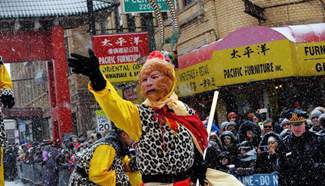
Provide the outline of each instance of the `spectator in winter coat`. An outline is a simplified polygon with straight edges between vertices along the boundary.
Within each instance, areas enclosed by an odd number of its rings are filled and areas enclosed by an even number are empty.
[[[207,167],[214,169],[217,169],[218,161],[218,156],[221,152],[222,150],[222,146],[220,140],[216,134],[212,132],[209,138],[209,144],[207,149],[206,156]]]
[[[239,138],[239,142],[248,141],[255,147],[257,147],[261,139],[261,130],[259,126],[251,121],[245,120],[240,127],[238,133]]]
[[[280,125],[282,129],[282,130],[287,129],[291,128],[290,127],[290,121],[288,119],[284,118],[281,122]]]
[[[321,127],[319,121],[319,117],[322,113],[322,112],[316,109],[314,109],[310,114],[310,118],[312,123],[312,127],[309,130],[313,132],[317,132],[316,133],[320,131],[321,129]]]
[[[235,165],[235,171],[236,175],[241,176],[246,176],[254,174],[255,172],[256,161],[257,157],[256,150],[253,145],[249,142],[248,141],[244,141],[240,143],[238,149],[238,160]]]
[[[224,172],[231,173],[230,170],[229,165],[233,164],[232,163],[230,157],[230,153],[228,151],[224,151],[222,152],[217,156],[218,158],[218,163],[216,169]]]
[[[306,122],[307,114],[303,110],[292,109],[287,111],[286,115],[290,121],[292,133],[286,137],[283,141],[284,145],[284,149],[281,156],[280,165],[280,185],[283,186],[299,185],[308,186],[321,185],[325,185],[324,172],[325,174],[325,168],[324,164],[325,160],[325,149],[324,136],[320,136],[310,131],[306,130]]]
[[[231,121],[236,122],[238,119],[238,115],[234,112],[230,112],[229,114],[228,112],[227,118],[229,122]]]
[[[325,113],[324,113],[322,114],[321,114],[319,118],[319,122],[321,127],[321,131],[319,131],[319,134],[324,135],[325,135]]]
[[[258,149],[258,153],[256,167],[256,171],[260,173],[271,173],[275,171],[279,171],[279,165],[280,157],[281,153],[279,152],[283,151],[283,144],[281,139],[279,135],[273,132],[268,132],[270,133],[265,134],[261,141],[261,142]]]
[[[263,133],[264,135],[268,133],[273,131],[273,125],[272,120],[268,119],[264,121],[263,124]]]
[[[237,125],[234,121],[230,121],[230,123],[229,121],[225,128],[225,131],[229,131],[232,132],[236,137],[237,133]]]
[[[237,141],[233,133],[229,131],[226,131],[222,133],[220,138],[222,146],[222,151],[226,151],[229,152],[229,157],[231,162],[234,163],[236,161],[237,157]]]

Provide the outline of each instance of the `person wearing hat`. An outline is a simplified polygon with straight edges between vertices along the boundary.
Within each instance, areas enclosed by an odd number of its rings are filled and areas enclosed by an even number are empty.
[[[283,151],[283,145],[282,140],[280,136],[274,132],[270,132],[266,134],[265,134],[262,139],[259,145],[257,153],[258,153],[256,167],[256,171],[259,173],[271,173],[279,170],[279,165],[280,157],[281,153],[279,152]]]
[[[234,121],[230,121],[230,123],[229,121],[225,128],[225,131],[230,131],[235,135],[237,135],[237,125]]]
[[[195,111],[179,100],[175,92],[176,82],[176,78],[174,66],[169,61],[170,58],[157,51],[152,52],[148,57],[139,74],[139,83],[141,91],[146,99],[142,104],[136,105],[129,101],[122,99],[109,81],[104,78],[99,69],[99,64],[98,59],[93,52],[89,49],[89,58],[75,54],[71,54],[72,58],[69,58],[69,65],[74,73],[80,73],[89,77],[90,80],[89,89],[105,113],[115,124],[119,128],[127,133],[136,142],[137,158],[138,166],[142,174],[144,185],[154,183],[189,185],[194,171],[197,171],[193,177],[198,177],[203,181],[206,168],[202,163],[203,158],[202,154],[208,144],[207,137],[207,132],[201,120],[195,115]]]
[[[310,113],[310,117],[312,125],[312,126],[309,130],[313,132],[317,132],[316,133],[320,131],[321,129],[321,127],[319,121],[319,116],[323,113],[320,110],[316,109],[315,109]]]
[[[69,181],[69,186],[90,185],[109,185],[132,186],[138,186],[142,183],[141,179],[141,175],[137,168],[136,163],[134,157],[130,156],[128,148],[133,142],[125,132],[114,127],[113,128],[108,135],[95,142],[94,144],[78,154],[76,158],[77,160],[74,170],[71,175]]]
[[[321,128],[321,130],[319,132],[320,135],[325,135],[325,113],[324,113],[319,116],[319,121]]]
[[[279,181],[281,186],[294,185],[325,185],[324,173],[325,173],[324,167],[325,157],[324,158],[325,152],[324,137],[320,136],[313,132],[306,130],[306,121],[307,115],[304,111],[297,109],[291,109],[286,112],[286,118],[289,120],[291,133],[283,139],[284,148],[281,156],[280,167],[280,177]]]
[[[230,160],[233,164],[236,160],[237,156],[237,140],[234,134],[230,131],[225,131],[221,134],[220,138],[222,146],[222,150],[224,151],[228,151],[229,153]]]
[[[291,128],[290,127],[290,121],[286,118],[285,118],[281,121],[280,125],[282,129],[283,130]]]
[[[257,154],[256,150],[252,143],[248,141],[244,141],[240,143],[238,147],[238,160],[235,165],[235,174],[239,176],[246,176],[251,175],[255,173],[255,168],[256,164]]]

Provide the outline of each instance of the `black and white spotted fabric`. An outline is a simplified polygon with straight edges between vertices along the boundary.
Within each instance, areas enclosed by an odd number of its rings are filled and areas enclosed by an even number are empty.
[[[10,95],[14,97],[14,94],[12,90],[11,89],[3,88],[1,89],[0,90],[0,95]]]
[[[76,156],[77,163],[76,166],[77,167],[79,167],[79,171],[75,168],[73,172],[70,177],[69,184],[71,186],[81,186],[79,185],[95,186],[96,184],[92,182],[88,179],[89,172],[90,162],[97,147],[101,145],[112,145],[118,154],[117,149],[119,148],[119,144],[117,144],[111,141],[99,141],[89,148],[85,150],[80,154]],[[114,159],[112,167],[116,172],[116,185],[119,186],[128,186],[130,185],[128,176],[124,173],[123,168],[121,157],[122,156],[116,156]],[[80,174],[80,169],[84,174],[84,175]]]
[[[0,110],[0,147],[5,147],[7,138],[6,137],[6,133],[5,131],[3,118],[2,107]],[[12,95],[12,96],[14,95],[12,90],[8,89],[6,89],[2,88],[1,90],[0,88],[0,95]]]
[[[6,139],[7,141],[6,137],[6,133],[5,131],[3,118],[2,114],[2,110],[0,110],[0,147],[3,147],[3,149],[6,145]]]
[[[194,162],[194,151],[195,147],[191,135],[184,126],[180,125],[177,133],[171,130],[167,124],[161,125],[158,121],[157,116],[156,118],[154,110],[144,105],[139,105],[140,116],[142,123],[142,134],[141,138],[136,147],[137,153],[137,161],[139,170],[145,175],[168,174],[175,174],[184,172],[191,168]],[[189,114],[193,114],[193,110],[189,110]]]

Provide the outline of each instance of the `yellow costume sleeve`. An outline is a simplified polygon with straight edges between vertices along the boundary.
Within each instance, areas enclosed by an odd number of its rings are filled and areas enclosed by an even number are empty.
[[[129,178],[129,179],[131,186],[140,186],[142,183],[142,177],[140,171],[131,171],[129,165],[129,163],[131,159],[127,156],[126,155],[123,159],[123,163],[125,171],[125,173]]]
[[[114,158],[116,154],[115,150],[112,146],[106,145],[101,145],[96,148],[96,149],[90,162],[89,173],[89,180],[100,186],[105,186],[116,185],[116,175],[115,170],[112,170],[111,168]]]
[[[109,81],[106,81],[106,86],[103,90],[99,91],[94,91],[92,88],[90,82],[88,85],[88,90],[94,94],[96,100],[107,116],[113,121],[116,126],[126,132],[133,141],[139,141],[141,134],[141,125],[139,112],[137,107],[132,102],[122,99]]]
[[[2,65],[1,63],[0,68],[0,88],[12,89],[12,82],[10,78],[9,73],[8,73],[6,68],[3,63]]]

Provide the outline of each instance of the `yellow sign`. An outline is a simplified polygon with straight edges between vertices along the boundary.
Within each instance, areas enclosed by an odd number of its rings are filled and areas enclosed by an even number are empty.
[[[210,60],[208,60],[183,69],[180,69],[176,71],[177,81],[177,85],[176,92],[178,96],[186,96],[207,91],[216,89],[216,84],[217,86],[216,80],[217,80],[214,76],[215,72],[214,63]]]
[[[133,63],[120,64],[102,65],[101,64],[100,69],[103,74],[110,82],[114,83],[132,81],[137,81],[137,77],[141,69],[142,65],[139,64],[135,62]]]
[[[295,73],[295,69],[293,65],[293,50],[292,45],[289,41],[285,40],[280,40],[271,42],[262,43],[219,51],[214,51],[212,59],[213,59],[214,63],[213,67],[215,72],[214,76],[216,81],[216,86],[223,86],[255,81],[263,80],[286,77],[293,76]]]
[[[298,64],[298,69],[297,74],[301,76],[310,76],[321,75],[325,75],[325,42],[312,42],[310,43],[305,43],[297,44],[296,47],[297,60]]]

